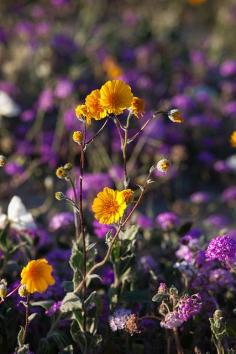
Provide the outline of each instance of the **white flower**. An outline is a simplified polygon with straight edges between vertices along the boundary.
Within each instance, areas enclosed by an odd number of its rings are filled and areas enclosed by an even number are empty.
[[[0,91],[0,116],[12,117],[16,116],[20,113],[20,109],[19,107],[6,92],[2,91]]]
[[[11,200],[8,206],[7,216],[6,214],[0,214],[0,229],[4,228],[9,221],[10,225],[13,229],[20,230],[32,230],[36,228],[35,222],[34,222],[32,214],[27,211],[22,201],[18,196],[14,196]]]

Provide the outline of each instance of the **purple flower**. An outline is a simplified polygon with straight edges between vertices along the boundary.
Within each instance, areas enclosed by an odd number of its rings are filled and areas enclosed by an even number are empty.
[[[193,193],[190,197],[191,202],[196,203],[194,204],[199,204],[208,202],[209,200],[209,194],[206,192],[202,192],[201,191]]]
[[[55,231],[59,229],[67,226],[72,224],[74,220],[74,217],[72,213],[70,212],[62,212],[53,216],[51,220],[50,219],[49,228],[53,231]]]
[[[173,329],[181,326],[183,323],[184,322],[177,311],[173,311],[175,312],[170,312],[165,316],[164,321],[163,319],[160,323],[160,326],[169,329]]]
[[[224,190],[222,195],[222,199],[224,202],[228,202],[235,201],[236,199],[236,186],[232,186]]]
[[[210,283],[212,283],[217,286],[215,287],[220,287],[233,288],[235,287],[235,280],[231,273],[228,270],[220,268],[218,268],[211,271],[210,270],[209,279]]]
[[[142,256],[139,261],[141,266],[145,272],[149,272],[151,270],[156,270],[157,268],[157,264],[153,257],[150,255],[144,255],[146,256]]]
[[[105,266],[101,273],[102,283],[105,285],[111,285],[114,281],[114,274],[113,270],[110,266],[106,266],[106,268]]]
[[[54,103],[54,99],[52,90],[49,88],[45,88],[41,93],[38,100],[38,106],[39,110],[41,110],[46,112],[52,109]]]
[[[182,297],[179,302],[178,307],[178,313],[183,322],[187,321],[200,312],[202,305],[202,303],[201,298],[199,294],[195,294],[191,296],[189,296],[187,295]]]
[[[22,174],[24,171],[23,167],[19,164],[16,162],[10,162],[10,161],[6,164],[5,168],[5,172],[9,175],[11,176],[18,175]]]
[[[156,221],[164,231],[169,230],[173,228],[179,224],[179,219],[176,214],[175,214],[172,212],[165,212],[160,214],[156,217]]]
[[[142,214],[139,214],[137,218],[137,224],[143,229],[149,229],[153,226],[153,222],[152,219]]]
[[[225,235],[223,236],[218,236],[211,240],[207,248],[206,253],[207,259],[212,260],[218,260],[225,263],[231,263],[235,261],[236,251],[236,240],[230,236],[229,235]]]
[[[50,317],[54,315],[54,314],[60,310],[61,303],[63,302],[59,301],[56,301],[58,302],[53,303],[53,305],[50,305],[52,306],[48,308],[45,312],[46,315]]]
[[[233,75],[235,75],[236,73],[236,61],[230,60],[225,61],[221,66],[220,69],[220,73],[223,77],[227,77]]]
[[[112,316],[109,316],[109,321],[110,327],[113,332],[124,329],[126,321],[128,317],[131,313],[131,310],[125,309],[117,309]]]
[[[113,227],[106,225],[100,224],[96,219],[95,221],[94,219],[93,224],[94,231],[96,235],[99,239],[104,239],[106,235],[109,231],[113,231],[114,229]]]
[[[70,95],[73,91],[73,83],[69,80],[65,78],[60,78],[62,79],[59,79],[55,88],[55,97],[59,98],[60,99],[64,99]]]
[[[214,214],[212,215],[211,215],[205,220],[206,224],[207,224],[213,227],[217,228],[217,229],[226,227],[229,223],[229,218],[223,215],[218,214]]]

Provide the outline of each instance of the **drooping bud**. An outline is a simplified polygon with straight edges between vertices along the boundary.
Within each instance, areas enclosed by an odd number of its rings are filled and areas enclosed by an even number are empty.
[[[55,195],[55,199],[59,200],[60,201],[65,199],[65,195],[61,192],[56,192]]]
[[[82,144],[81,143],[83,140],[83,133],[80,131],[74,131],[72,137],[73,141],[78,144]]]
[[[184,120],[181,114],[181,112],[177,109],[173,109],[168,112],[168,116],[171,121],[175,123],[183,123]]]
[[[4,167],[7,161],[6,157],[4,155],[0,155],[0,167]]]
[[[159,161],[157,163],[156,167],[159,172],[163,173],[167,173],[170,167],[170,161],[168,159],[164,158]]]

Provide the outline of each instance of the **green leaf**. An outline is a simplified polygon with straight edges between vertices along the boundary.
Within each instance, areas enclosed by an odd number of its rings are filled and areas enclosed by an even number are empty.
[[[20,348],[24,346],[24,327],[21,326],[20,329],[19,333],[18,331],[17,341],[18,345]]]
[[[1,230],[0,235],[0,247],[3,251],[7,251],[8,249],[8,232],[10,227],[10,223],[9,222],[3,230]]]
[[[85,301],[85,305],[89,304],[90,302],[94,302],[96,297],[97,293],[98,292],[94,291],[91,293],[90,294]]]
[[[191,228],[193,224],[192,222],[187,222],[181,226],[178,230],[177,232],[180,236],[184,236]]]
[[[72,312],[79,309],[82,309],[82,303],[80,298],[79,297],[79,296],[72,292],[68,292],[70,293],[67,293],[63,300],[62,304],[60,308],[61,312],[65,313],[70,312]]]
[[[29,323],[36,317],[39,315],[36,313],[32,313],[28,318]]]
[[[31,302],[31,306],[38,306],[43,308],[47,310],[48,309],[52,306],[53,302],[52,300],[43,300],[45,301],[41,301]]]
[[[168,299],[168,295],[166,294],[156,294],[152,297],[152,301],[155,302],[160,303],[164,300]]]

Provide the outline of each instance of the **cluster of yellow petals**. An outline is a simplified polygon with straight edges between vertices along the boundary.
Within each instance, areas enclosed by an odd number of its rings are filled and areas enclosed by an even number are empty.
[[[233,148],[236,148],[236,131],[233,131],[230,137],[230,143]]]
[[[145,103],[143,99],[137,97],[133,97],[132,104],[131,102],[131,107],[130,107],[134,115],[138,118],[142,117],[144,115],[145,109]]]
[[[133,194],[133,190],[127,189],[122,191],[116,190],[110,189],[112,188],[105,187],[102,191],[98,193],[93,202],[92,206],[92,210],[95,214],[95,218],[102,224],[113,224],[118,222],[123,216],[127,207],[127,203],[129,203],[132,198]]]
[[[126,109],[131,109],[131,110],[135,116],[140,117],[144,114],[144,101],[138,97],[134,97],[130,86],[121,80],[112,80],[107,82],[99,89],[94,90],[85,98],[85,104],[81,104],[76,107],[75,112],[77,117],[85,120],[88,125],[91,124],[91,119],[99,120],[104,119],[107,115],[111,114],[118,115],[122,114]]]
[[[39,259],[37,260],[33,260],[28,263],[23,269],[21,273],[21,284],[26,286],[26,291],[27,289],[28,293],[33,293],[38,292],[42,293],[46,291],[49,285],[53,285],[55,282],[55,280],[51,274],[53,270],[52,266],[48,263],[46,259]]]

